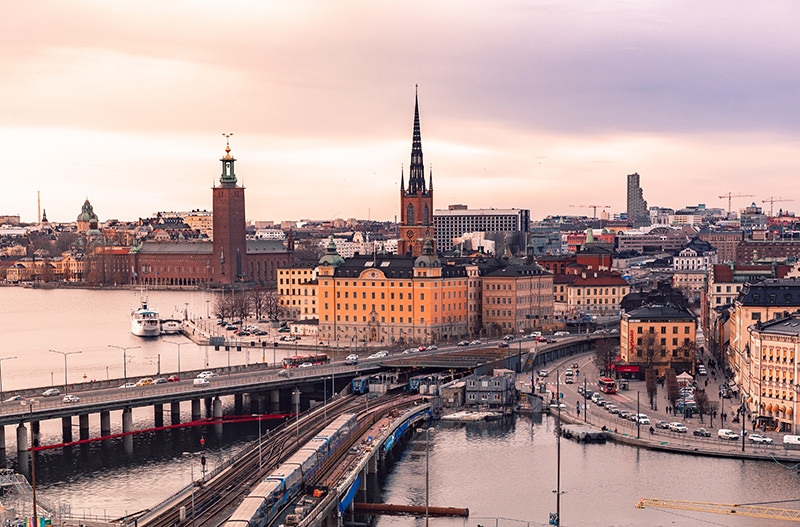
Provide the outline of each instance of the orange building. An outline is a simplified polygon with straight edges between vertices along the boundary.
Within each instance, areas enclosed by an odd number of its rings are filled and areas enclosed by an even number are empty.
[[[520,333],[533,329],[549,329],[554,321],[553,310],[554,306],[553,283],[553,274],[536,265],[508,265],[485,274],[482,278],[483,286],[483,324],[487,335],[496,335],[503,333]]]
[[[351,347],[415,343],[429,343],[466,336],[469,331],[469,278],[465,266],[445,265],[434,255],[432,243],[428,239],[423,248],[423,254],[416,258],[405,255],[383,255],[357,256],[344,260],[331,251],[321,259],[318,276],[319,337],[331,346]]]

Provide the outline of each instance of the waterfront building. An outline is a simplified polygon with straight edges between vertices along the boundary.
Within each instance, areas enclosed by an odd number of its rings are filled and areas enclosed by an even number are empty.
[[[550,329],[554,321],[553,314],[553,275],[537,265],[518,265],[512,264],[491,271],[482,275],[483,292],[482,305],[482,317],[486,335],[518,334],[534,329]]]
[[[639,378],[644,378],[644,371],[652,366],[657,376],[663,376],[669,367],[679,374],[684,371],[693,374],[696,336],[696,320],[694,315],[686,309],[672,304],[648,304],[623,313],[620,322],[620,354],[621,364],[632,367],[626,370],[638,374]]]
[[[278,300],[280,317],[295,320],[318,319],[317,306],[317,297],[318,285],[316,268],[307,266],[303,267],[280,268],[277,270]]]
[[[400,210],[400,222],[398,226],[399,239],[397,252],[402,255],[421,256],[425,240],[434,239],[435,235],[433,220],[433,188],[432,173],[429,186],[425,179],[419,117],[418,100],[418,94],[415,101],[412,147],[408,184],[406,188],[404,175],[401,169]]]
[[[320,262],[318,275],[319,338],[330,345],[343,346],[388,345],[395,343],[427,343],[468,336],[469,277],[464,265],[443,265],[434,253],[432,242],[427,239],[422,255],[416,258],[408,255],[358,255],[345,260],[333,252],[326,254]]]
[[[650,219],[646,201],[643,197],[643,191],[640,185],[640,175],[637,173],[627,175],[627,220],[633,224],[634,228],[650,225]]]
[[[734,383],[738,385],[742,391],[752,394],[756,385],[753,370],[753,349],[750,345],[749,328],[756,323],[765,323],[771,320],[788,316],[800,308],[800,279],[791,278],[777,279],[770,278],[744,284],[739,295],[734,302],[730,315],[730,338],[725,357],[728,367],[732,370]],[[758,405],[745,398],[744,402],[751,413],[758,412]]]
[[[751,410],[751,417],[755,425],[763,429],[798,434],[797,399],[798,395],[796,378],[800,353],[800,313],[794,313],[765,322],[758,322],[748,327],[749,341],[746,347],[747,367],[742,370],[742,396]]]
[[[437,209],[434,214],[434,221],[438,253],[453,250],[453,239],[468,233],[478,232],[487,233],[502,233],[509,236],[516,236],[524,243],[529,230],[530,214],[529,209],[469,209],[464,205],[450,205],[447,210]]]
[[[500,408],[512,403],[514,392],[514,379],[512,375],[496,374],[498,375],[472,375],[464,378],[465,384],[465,402],[467,406],[477,407]]]

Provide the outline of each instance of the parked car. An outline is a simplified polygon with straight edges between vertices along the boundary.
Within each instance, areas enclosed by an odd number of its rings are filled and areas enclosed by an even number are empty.
[[[695,436],[702,437],[710,437],[711,435],[710,431],[704,428],[700,428],[693,431],[693,435]]]
[[[753,443],[768,444],[773,444],[774,442],[772,438],[766,437],[759,434],[751,434],[748,436],[748,440]]]
[[[43,398],[44,397],[51,397],[58,396],[60,395],[60,391],[55,388],[51,388],[46,390],[42,393]]]
[[[70,394],[63,396],[63,402],[66,403],[75,403],[80,402],[80,398],[77,396]]]
[[[196,386],[201,386],[210,385],[210,383],[207,378],[202,377],[198,377],[193,380],[193,385]]]
[[[348,365],[357,364],[359,358],[357,354],[351,354],[346,357],[345,362]]]
[[[132,383],[128,382],[130,383],[126,383],[120,386],[119,385],[119,389],[125,389],[134,388],[136,387],[136,383]]]
[[[180,381],[180,377],[177,375],[171,375],[173,376],[169,376],[167,379],[168,382],[176,382]]]
[[[669,424],[669,429],[674,432],[685,433],[689,432],[686,426],[679,422],[673,422]]]
[[[739,439],[739,435],[735,433],[729,429],[718,429],[718,436],[719,438],[728,440],[735,441]]]

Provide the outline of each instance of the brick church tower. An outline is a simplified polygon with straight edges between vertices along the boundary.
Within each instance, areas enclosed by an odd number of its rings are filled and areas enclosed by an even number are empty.
[[[432,175],[430,175],[430,183],[427,187],[425,181],[418,106],[418,95],[415,95],[415,105],[411,160],[408,187],[405,186],[404,176],[401,171],[401,209],[399,231],[398,254],[411,254],[415,256],[420,256],[426,240],[430,239],[434,247],[436,247],[433,220],[433,190]]]
[[[230,155],[229,138],[225,148],[226,155],[221,159],[222,165],[222,172],[218,186],[212,188],[213,196],[213,255],[211,264],[212,270],[213,282],[220,284],[227,284],[246,280],[246,258],[245,191],[244,187],[238,186],[234,168],[236,160]]]

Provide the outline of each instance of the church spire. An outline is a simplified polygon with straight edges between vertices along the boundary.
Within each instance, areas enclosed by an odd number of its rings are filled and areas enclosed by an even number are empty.
[[[401,163],[401,192],[404,192],[405,188],[404,180],[404,176],[403,167]]]
[[[419,119],[418,98],[418,90],[415,94],[415,104],[413,133],[411,159],[409,182],[409,193],[426,192],[426,185],[424,175],[423,155],[421,145],[421,136]]]

